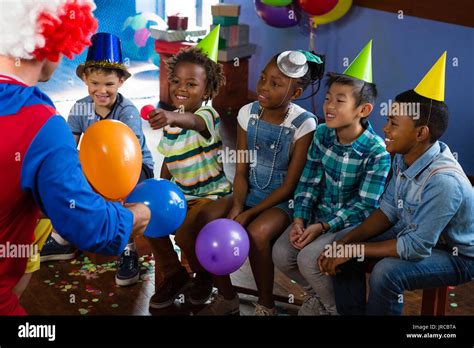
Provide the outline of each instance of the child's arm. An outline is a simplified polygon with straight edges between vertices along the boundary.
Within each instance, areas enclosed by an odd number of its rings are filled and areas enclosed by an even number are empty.
[[[73,134],[76,145],[76,147],[79,143],[79,141],[83,132],[82,126],[80,118],[85,116],[75,115],[73,114],[73,110],[75,110],[75,107],[73,107],[67,119],[67,123]]]
[[[372,212],[368,218],[337,242],[343,244],[348,243],[363,242],[384,232],[397,223],[398,219],[398,214],[396,206],[394,206],[395,200],[394,196],[395,194],[395,187],[396,175],[394,172],[390,181],[382,196],[380,203],[380,207]]]
[[[161,169],[160,176],[160,178],[170,180],[172,177],[171,173],[170,173],[168,168],[166,164],[166,163],[163,162]]]
[[[253,218],[265,210],[270,208],[293,197],[294,192],[297,185],[306,162],[307,153],[313,137],[314,132],[311,132],[296,141],[292,157],[290,161],[287,175],[281,187],[275,190],[257,205],[245,212],[249,218]]]
[[[303,227],[311,219],[313,207],[318,198],[320,190],[320,183],[323,178],[324,172],[321,160],[322,158],[322,152],[318,145],[319,144],[318,137],[318,131],[316,131],[312,142],[308,152],[305,166],[294,194],[294,219],[296,223],[303,223]]]
[[[244,207],[248,189],[248,179],[249,163],[237,161],[236,167],[236,171],[233,184],[233,206],[227,218],[233,219],[239,215],[243,210]],[[237,151],[249,151],[247,145],[247,133],[242,128],[239,123],[237,126]]]
[[[76,145],[76,147],[79,143],[79,141],[81,137],[81,135],[73,134]]]
[[[456,213],[457,213],[462,202],[462,189],[457,179],[449,174],[441,173],[433,176],[426,186],[422,193],[422,198],[414,212],[410,222],[406,224],[405,228],[398,233],[397,238],[381,242],[377,242],[353,243],[360,244],[364,247],[364,257],[397,257],[406,260],[417,261],[430,256],[432,249],[438,241],[441,234]],[[336,267],[341,264],[349,260],[349,258],[342,258],[330,259],[320,256],[322,267],[326,273],[333,276],[336,272]],[[362,226],[356,229],[362,231]],[[355,230],[349,234],[355,234]],[[390,219],[386,216],[387,221]]]
[[[396,244],[396,248],[399,258],[406,260],[419,260],[431,256],[431,250],[437,243],[441,234],[453,217],[458,212],[463,200],[463,194],[462,187],[457,178],[449,173],[439,173],[432,176],[423,190],[421,197],[421,201],[413,208],[411,220],[397,236]],[[403,204],[408,203],[404,200]]]
[[[359,187],[358,194],[348,201],[344,203],[343,207],[333,215],[328,217],[327,221],[324,221],[333,232],[344,228],[346,221],[351,220],[351,222],[363,222],[373,210],[378,207],[379,200],[384,190],[385,184],[390,168],[390,155],[384,151],[370,157],[367,164],[366,171]]]
[[[155,130],[162,128],[168,125],[172,127],[178,127],[183,129],[187,129],[194,130],[200,133],[204,138],[208,139],[211,135],[203,118],[192,113],[188,112],[180,113],[182,112],[174,112],[168,111],[161,109],[156,109],[149,114],[149,121],[152,129]]]
[[[31,144],[23,161],[21,184],[22,190],[31,192],[38,206],[51,220],[59,234],[76,246],[82,249],[108,255],[117,255],[122,252],[129,240],[131,232],[143,231],[149,219],[149,210],[144,204],[135,204],[132,209],[125,209],[119,202],[108,202],[92,190],[82,172],[76,147],[70,131],[63,118],[59,116],[54,116],[49,119],[38,133],[34,140]],[[139,213],[134,215],[131,211]]]

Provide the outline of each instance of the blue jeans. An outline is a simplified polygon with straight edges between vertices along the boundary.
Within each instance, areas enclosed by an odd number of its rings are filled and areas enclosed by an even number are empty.
[[[366,294],[365,263],[352,260],[340,266],[342,272],[332,278],[338,313],[342,315],[401,315],[404,302],[403,294],[405,290],[411,290],[461,284],[474,280],[474,259],[460,255],[455,256],[450,252],[439,249],[432,249],[432,255],[420,261],[409,261],[390,257],[384,258],[375,265],[369,278],[369,297],[366,305]],[[383,234],[370,241],[380,241],[395,238],[389,229]]]

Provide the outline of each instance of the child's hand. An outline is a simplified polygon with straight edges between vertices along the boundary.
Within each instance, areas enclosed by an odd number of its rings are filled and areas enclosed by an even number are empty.
[[[290,232],[289,237],[291,245],[297,249],[302,249],[297,245],[294,243],[300,238],[304,231],[305,230],[304,225],[304,224],[299,221],[295,220],[293,223],[292,228]]]
[[[242,227],[246,228],[249,223],[251,222],[254,217],[254,216],[250,209],[248,210],[247,210],[238,215],[234,220],[240,224],[242,225]]]
[[[233,206],[227,216],[228,219],[235,220],[236,217],[242,213],[243,209],[243,207],[237,206]]]
[[[352,258],[344,257],[326,257],[325,252],[322,252],[318,258],[317,263],[320,270],[320,271],[326,275],[330,276],[334,276],[338,273],[341,271],[336,267],[350,260]],[[336,249],[331,250],[334,256]]]
[[[155,109],[155,110],[149,113],[149,121],[150,125],[153,130],[157,130],[164,127],[168,125],[173,126],[175,120],[176,114],[175,112],[172,112],[161,109]]]
[[[304,247],[310,243],[322,234],[323,230],[321,224],[317,223],[318,224],[313,224],[308,226],[304,231],[302,235],[296,240],[294,244],[300,249],[304,248]]]

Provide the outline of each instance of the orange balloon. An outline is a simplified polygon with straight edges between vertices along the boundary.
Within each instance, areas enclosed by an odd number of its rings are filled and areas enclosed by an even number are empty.
[[[124,199],[135,187],[138,181],[140,175],[142,163],[142,157],[140,145],[136,136],[130,128],[122,122],[115,120],[104,120],[94,124],[87,129],[83,137],[80,148],[79,157],[84,174],[91,185],[96,191],[106,198],[112,200],[117,200]]]

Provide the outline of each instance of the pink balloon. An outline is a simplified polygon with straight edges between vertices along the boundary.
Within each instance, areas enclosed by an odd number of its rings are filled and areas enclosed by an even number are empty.
[[[135,44],[139,47],[145,47],[147,41],[150,36],[150,33],[148,29],[147,28],[143,28],[137,30],[134,35],[134,40]]]

